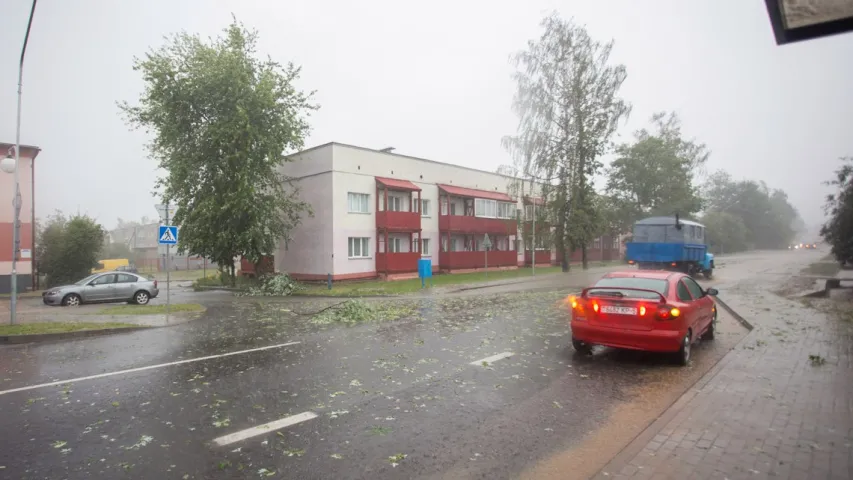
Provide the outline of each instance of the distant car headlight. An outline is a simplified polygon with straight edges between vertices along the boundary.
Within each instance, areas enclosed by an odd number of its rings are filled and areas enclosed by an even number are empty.
[[[49,291],[44,294],[50,296],[51,296],[55,295],[59,293],[59,291]]]

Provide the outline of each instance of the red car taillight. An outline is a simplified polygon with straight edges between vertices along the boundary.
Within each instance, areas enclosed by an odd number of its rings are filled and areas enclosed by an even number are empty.
[[[583,316],[590,307],[596,314],[599,310],[599,304],[595,301],[591,301],[587,299],[571,296],[567,299],[570,306],[574,313]]]
[[[681,313],[680,310],[676,307],[664,305],[659,308],[657,313],[659,318],[662,320],[669,320],[674,319],[679,317]]]

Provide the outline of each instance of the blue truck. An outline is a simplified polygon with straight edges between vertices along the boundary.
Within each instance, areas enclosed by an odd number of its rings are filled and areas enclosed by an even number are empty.
[[[699,223],[687,220],[681,220],[677,214],[673,217],[652,217],[641,220],[634,224],[632,241],[626,244],[626,259],[629,264],[635,264],[641,270],[667,270],[683,272],[693,276],[702,274],[708,279],[712,278],[714,267],[714,255],[709,252],[705,240],[705,226]]]

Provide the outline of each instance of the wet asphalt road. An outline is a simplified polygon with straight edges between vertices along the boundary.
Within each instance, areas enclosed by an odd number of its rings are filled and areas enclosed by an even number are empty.
[[[657,393],[676,396],[744,336],[731,318],[717,342],[695,348],[692,368],[671,367],[665,357],[602,349],[592,359],[573,356],[563,298],[602,272],[532,282],[528,292],[518,292],[524,285],[493,287],[449,297],[380,301],[405,318],[391,322],[346,327],[311,323],[311,314],[339,300],[262,301],[213,295],[203,319],[176,327],[51,344],[0,348],[0,407],[4,436],[0,441],[0,478],[413,478],[437,475],[449,478],[505,478],[518,475],[549,456],[576,445],[608,423],[614,407],[632,403],[639,392],[653,383]],[[213,439],[307,411],[318,417],[224,446],[216,446]],[[204,357],[214,358],[9,393],[10,389]],[[731,258],[729,279],[750,274],[766,257]],[[514,354],[486,366],[478,360],[502,353]],[[227,356],[216,355],[290,343],[300,343]]]

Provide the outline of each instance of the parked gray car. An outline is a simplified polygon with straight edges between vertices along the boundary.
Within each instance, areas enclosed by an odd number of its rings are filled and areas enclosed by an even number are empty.
[[[43,293],[43,302],[47,305],[77,306],[86,303],[126,302],[144,305],[148,303],[150,299],[158,297],[159,291],[157,282],[136,274],[127,272],[104,272],[91,275],[73,284],[57,287],[52,287]]]

